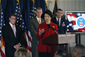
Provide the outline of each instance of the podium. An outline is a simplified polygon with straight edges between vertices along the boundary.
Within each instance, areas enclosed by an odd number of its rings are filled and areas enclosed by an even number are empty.
[[[48,45],[52,46],[51,47],[52,52],[51,53],[52,57],[54,57],[54,54],[57,50],[58,52],[59,46],[58,44],[64,44],[71,43],[75,42],[75,34],[68,34],[70,33],[64,34],[59,34],[55,33],[51,35],[46,38],[45,38],[42,40],[43,44]]]
[[[54,53],[59,49],[58,42],[58,34],[56,33],[53,34],[44,39],[43,38],[43,42],[42,40],[43,44],[48,45],[52,46],[51,47],[52,53],[51,51],[51,56],[54,57]]]
[[[50,45],[57,45],[58,43],[58,34],[56,33],[53,34],[44,39],[43,39],[42,43],[43,41],[43,44]]]

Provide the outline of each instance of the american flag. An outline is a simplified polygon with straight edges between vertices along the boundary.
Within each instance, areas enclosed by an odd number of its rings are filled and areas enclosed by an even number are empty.
[[[16,0],[16,8],[15,13],[17,16],[17,25],[20,25],[25,32],[26,39],[27,43],[27,48],[30,52],[30,57],[32,57],[32,55],[31,44],[32,38],[30,32],[31,31],[28,31],[25,23],[25,19],[23,19],[23,17],[20,11],[20,5],[19,0]]]
[[[2,34],[2,26],[6,25],[4,24],[4,20],[3,9],[1,9],[1,13],[0,14],[1,14],[0,23],[0,57],[6,57],[5,52],[5,42],[4,42],[1,32]],[[0,2],[1,4],[1,0],[0,0]]]
[[[35,11],[36,13],[35,1],[36,0],[31,0],[30,6],[31,4],[30,9],[30,19],[31,19],[36,16]]]
[[[20,12],[19,1],[17,0],[16,3],[16,8],[15,13],[17,17],[17,25],[19,25],[20,17]]]
[[[32,19],[35,15],[36,17],[35,10],[36,12],[36,7],[32,7],[30,13],[30,19]]]
[[[85,31],[85,12],[67,12],[67,16],[69,23],[67,26],[67,31],[70,32],[68,31],[73,32],[80,32]]]

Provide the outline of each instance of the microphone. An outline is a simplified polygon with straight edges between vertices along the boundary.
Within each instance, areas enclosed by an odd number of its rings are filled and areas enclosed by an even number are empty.
[[[48,26],[48,27],[52,29],[57,33],[55,28],[51,27],[49,23]]]

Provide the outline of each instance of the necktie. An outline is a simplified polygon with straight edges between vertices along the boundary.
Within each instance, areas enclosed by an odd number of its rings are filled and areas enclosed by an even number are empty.
[[[58,21],[58,26],[60,26],[59,22],[59,18]]]
[[[16,36],[16,29],[14,25],[12,27],[14,34],[15,38]]]
[[[41,20],[39,18],[39,24],[41,24]]]

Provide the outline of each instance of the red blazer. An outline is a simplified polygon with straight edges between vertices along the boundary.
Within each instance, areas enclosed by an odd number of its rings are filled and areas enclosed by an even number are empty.
[[[54,33],[56,33],[52,30],[54,29],[48,28],[48,26],[45,21],[44,23],[40,24],[38,28],[36,36],[39,38],[40,38],[39,44],[38,47],[38,51],[41,52],[51,52],[51,46],[47,45],[44,45],[42,42],[43,39],[49,36]],[[58,28],[57,25],[51,22],[50,26],[56,29],[57,33],[58,32]],[[44,29],[45,31],[45,33],[40,36],[39,35],[39,29]]]

